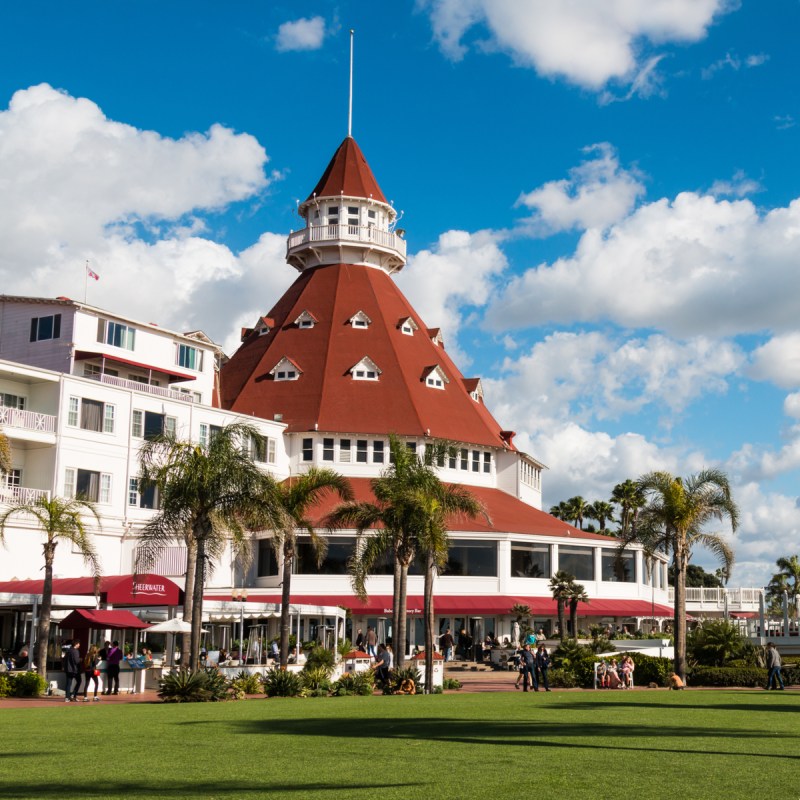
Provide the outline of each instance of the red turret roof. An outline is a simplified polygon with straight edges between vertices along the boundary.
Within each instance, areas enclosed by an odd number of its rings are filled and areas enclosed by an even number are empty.
[[[319,430],[329,432],[426,436],[486,446],[509,447],[500,427],[483,404],[472,399],[466,389],[463,377],[444,349],[436,346],[424,332],[428,329],[384,270],[362,265],[331,264],[304,271],[269,313],[276,326],[267,334],[251,333],[221,371],[221,405],[233,411],[272,419],[279,413],[291,432]],[[298,380],[276,381],[269,373],[284,356],[303,366]],[[355,380],[350,370],[367,355],[381,371],[377,380]],[[423,377],[433,364],[449,379],[443,389],[426,386]],[[318,320],[312,327],[301,328],[293,323],[304,309]],[[411,317],[419,328],[410,336],[398,329],[397,320]],[[353,327],[349,321],[360,310],[371,320],[366,328]]]
[[[307,203],[315,198],[345,195],[351,197],[371,198],[385,204],[387,202],[362,152],[352,137],[347,137],[338,148],[318,183],[306,201]]]

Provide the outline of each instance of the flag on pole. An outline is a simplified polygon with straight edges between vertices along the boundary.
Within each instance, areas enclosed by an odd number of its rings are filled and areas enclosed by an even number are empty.
[[[90,268],[87,263],[86,269],[88,277],[92,278],[97,281],[98,279],[99,281],[99,275]]]

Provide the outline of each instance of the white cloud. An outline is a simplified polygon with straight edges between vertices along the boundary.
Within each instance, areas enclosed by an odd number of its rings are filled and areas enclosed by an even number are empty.
[[[709,192],[716,197],[726,196],[739,198],[763,191],[763,187],[758,181],[748,178],[746,174],[741,170],[737,170],[730,180],[716,180],[710,188]]]
[[[725,69],[730,69],[734,71],[738,71],[744,67],[747,69],[761,66],[769,60],[769,55],[761,53],[748,55],[744,59],[734,53],[728,52],[723,58],[719,59],[701,70],[701,76],[703,80],[709,80],[718,72]]]
[[[538,188],[521,196],[517,203],[535,211],[531,223],[551,232],[573,229],[605,228],[625,217],[634,206],[637,200],[644,192],[644,187],[634,172],[624,170],[620,167],[614,148],[605,142],[587,148],[583,151],[594,156],[569,171],[569,179],[549,182]]]
[[[489,46],[508,52],[518,64],[534,68],[543,76],[560,77],[586,88],[599,89],[612,80],[632,81],[641,71],[640,60],[643,42],[658,45],[673,42],[693,42],[702,39],[716,16],[728,10],[730,4],[725,0],[625,0],[621,2],[599,3],[595,0],[577,0],[567,3],[556,0],[419,0],[420,6],[429,9],[434,37],[443,51],[450,59],[462,59],[469,48],[464,41],[466,34],[476,25],[485,24],[490,36]]]
[[[487,310],[486,320],[490,327],[504,330],[554,323],[570,324],[608,320],[625,327],[657,328],[679,338],[701,334],[717,336],[765,330],[794,330],[800,315],[800,272],[796,267],[796,254],[800,239],[800,199],[762,215],[749,200],[726,201],[685,191],[672,200],[664,199],[642,205],[604,233],[593,228],[583,234],[573,255],[533,268],[513,279]]]
[[[752,364],[749,372],[750,376],[758,380],[768,380],[783,388],[800,388],[800,332],[794,331],[776,336],[755,350],[752,355]]]
[[[322,46],[325,35],[325,19],[319,15],[311,18],[303,18],[293,21],[288,21],[280,25],[276,39],[276,49],[280,52],[317,50]]]
[[[499,248],[500,236],[490,231],[471,233],[463,231],[448,231],[440,236],[433,248],[420,251],[409,258],[407,267],[396,277],[397,283],[428,326],[442,328],[445,344],[453,357],[463,362],[465,356],[457,348],[457,339],[462,322],[462,312],[472,306],[486,305],[494,286],[494,280],[507,266],[506,257]]]
[[[786,415],[790,417],[800,419],[800,393],[792,393],[785,398],[783,410]]]

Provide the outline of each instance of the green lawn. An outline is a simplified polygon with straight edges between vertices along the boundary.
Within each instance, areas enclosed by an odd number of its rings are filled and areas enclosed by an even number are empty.
[[[796,800],[800,794],[800,692],[717,691],[675,691],[518,693],[290,700],[251,700],[221,704],[175,705],[65,705],[36,709],[0,709],[4,737],[0,750],[0,798],[224,798],[228,800],[265,797],[460,800],[519,800],[524,797],[698,800],[766,797]]]

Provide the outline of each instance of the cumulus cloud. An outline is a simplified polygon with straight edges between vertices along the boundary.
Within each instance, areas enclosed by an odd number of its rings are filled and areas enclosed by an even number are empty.
[[[800,236],[800,200],[762,214],[749,200],[723,200],[686,191],[671,200],[666,198],[642,205],[604,232],[591,228],[584,233],[572,255],[530,269],[511,280],[487,311],[486,319],[489,327],[504,330],[554,323],[563,324],[609,321],[630,328],[656,328],[678,338],[696,335],[722,336],[765,330],[794,330],[800,315],[800,273],[796,268],[796,254]]]
[[[795,331],[773,337],[763,345],[755,349],[752,355],[752,364],[749,372],[750,376],[758,380],[768,380],[783,388],[800,388],[800,332]]]
[[[442,328],[446,345],[457,359],[464,360],[465,355],[456,349],[457,339],[462,322],[462,315],[472,307],[485,305],[490,297],[497,276],[507,268],[507,260],[499,245],[502,240],[501,235],[490,231],[471,233],[463,231],[448,231],[440,236],[433,248],[420,251],[409,258],[408,265],[397,277],[397,283],[428,326]]]
[[[262,242],[240,255],[205,236],[208,214],[260,194],[270,183],[264,172],[267,154],[254,137],[216,125],[206,133],[191,133],[177,140],[108,119],[97,105],[86,98],[75,98],[44,84],[14,93],[8,109],[0,112],[0,185],[14,187],[0,194],[0,281],[5,293],[82,298],[85,259],[102,278],[91,286],[90,302],[173,328],[208,327],[208,318],[196,314],[210,290],[247,281]],[[226,337],[229,331],[208,331]]]
[[[434,37],[444,54],[454,60],[462,60],[470,46],[464,39],[474,26],[484,25],[490,40],[479,43],[482,49],[499,49],[509,53],[516,63],[536,69],[541,75],[560,78],[596,91],[612,80],[631,81],[642,74],[642,65],[649,60],[642,57],[643,44],[662,45],[673,42],[690,43],[704,38],[715,17],[729,9],[728,0],[633,0],[629,2],[599,3],[594,0],[576,0],[566,3],[555,0],[419,0],[420,5],[429,11]]]
[[[280,52],[317,50],[322,46],[326,31],[324,18],[319,16],[308,18],[303,18],[293,21],[288,21],[280,25],[278,31],[276,39],[276,49]]]
[[[714,182],[710,188],[710,193],[716,197],[732,197],[741,198],[764,190],[758,181],[748,178],[746,174],[741,170],[737,170],[730,180],[718,180]]]
[[[576,229],[598,228],[603,229],[627,216],[640,196],[644,194],[644,187],[636,173],[621,168],[614,148],[606,142],[586,147],[584,152],[593,156],[571,170],[568,179],[549,182],[530,192],[522,194],[517,203],[535,212],[527,223],[548,232]]]

